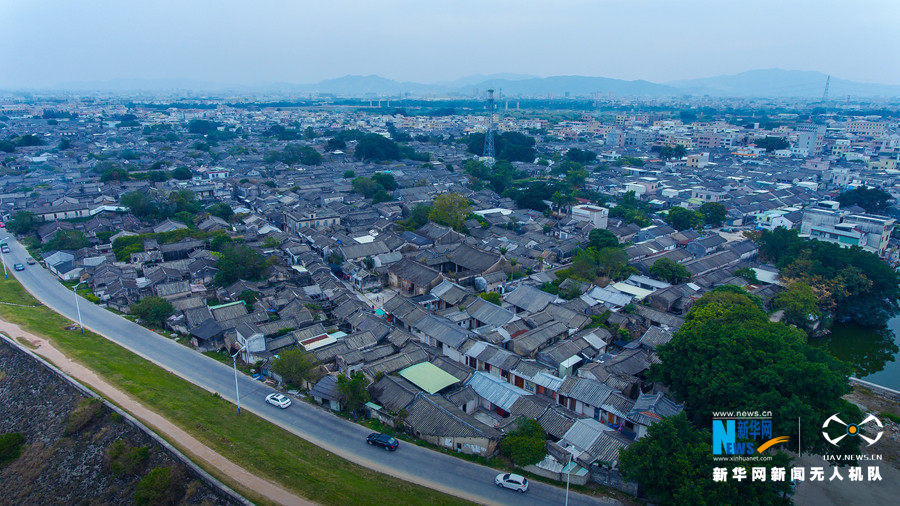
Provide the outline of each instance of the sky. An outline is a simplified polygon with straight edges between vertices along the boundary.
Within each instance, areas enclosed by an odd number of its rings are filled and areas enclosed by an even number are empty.
[[[48,88],[67,83],[135,79],[185,79],[219,84],[248,85],[277,82],[310,83],[351,74],[375,74],[394,79],[422,82],[448,81],[472,74],[516,73],[540,75],[586,75],[659,82],[734,73],[763,68],[821,71],[843,79],[900,85],[900,43],[897,38],[900,15],[899,0],[750,0],[605,0],[381,1],[161,0],[140,1],[0,0],[0,88]]]

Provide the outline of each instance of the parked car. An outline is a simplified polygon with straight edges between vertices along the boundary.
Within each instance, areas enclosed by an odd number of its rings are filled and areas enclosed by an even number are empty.
[[[26,262],[28,265],[32,265],[36,264],[36,262],[34,258],[30,257],[28,257],[26,261]]]
[[[15,263],[14,265],[14,269],[17,271],[22,271],[26,268],[25,267],[23,264],[19,263]]]
[[[398,449],[399,445],[399,441],[393,437],[386,434],[378,433],[372,433],[367,438],[367,443],[371,445],[378,446],[390,451],[394,451]]]
[[[291,400],[287,397],[282,394],[278,393],[271,393],[266,398],[266,402],[272,405],[285,409],[291,405]]]
[[[504,474],[500,473],[495,479],[495,484],[499,487],[503,487],[523,493],[527,491],[529,486],[529,483],[527,479],[521,475],[508,473]]]

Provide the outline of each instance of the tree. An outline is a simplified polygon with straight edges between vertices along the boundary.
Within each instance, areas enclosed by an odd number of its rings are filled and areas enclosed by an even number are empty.
[[[723,204],[716,202],[707,202],[702,204],[698,210],[702,216],[705,224],[715,226],[721,226],[727,215],[727,210]]]
[[[500,134],[495,133],[494,141],[495,153],[495,158],[508,161],[512,161],[533,162],[536,156],[535,147],[535,138],[518,132],[504,132]],[[479,156],[483,156],[485,133],[475,133],[470,135],[466,139],[467,149],[469,152]]]
[[[216,266],[218,270],[215,277],[215,282],[221,286],[233,283],[241,279],[250,280],[258,280],[264,277],[269,266],[262,254],[245,245],[235,245],[224,248],[221,256],[217,261]]]
[[[352,170],[346,170],[343,175],[343,178],[346,179],[350,179],[355,177],[355,172]]]
[[[192,174],[191,170],[183,166],[175,168],[172,172],[172,178],[179,180],[188,180],[192,178]]]
[[[289,165],[294,165],[298,163],[305,165],[320,165],[324,160],[321,154],[317,150],[312,147],[295,143],[291,143],[286,145],[281,151],[275,150],[268,152],[265,157],[265,161],[272,163],[279,162]]]
[[[287,383],[297,387],[301,387],[308,382],[312,383],[319,379],[319,375],[317,371],[319,363],[315,357],[303,349],[298,347],[293,347],[279,353],[272,365],[272,370],[281,377]]]
[[[99,163],[94,167],[94,171],[100,174],[100,180],[104,182],[109,181],[124,181],[129,179],[128,171],[124,169],[116,163],[108,160]]]
[[[218,125],[211,121],[199,119],[192,119],[188,124],[188,132],[192,134],[206,135],[218,129]]]
[[[770,411],[779,414],[773,421],[773,435],[786,435],[797,442],[797,418],[806,427],[820,426],[825,419],[836,413],[844,420],[855,420],[861,417],[860,409],[841,398],[850,390],[847,367],[824,350],[807,344],[805,334],[800,330],[784,324],[769,321],[767,314],[750,297],[734,291],[719,291],[713,290],[697,300],[673,340],[657,349],[661,363],[652,365],[649,377],[666,385],[674,396],[685,402],[689,418],[700,427],[709,426],[713,411],[744,410]],[[801,445],[810,451],[826,451],[827,444],[817,431],[803,431]],[[837,451],[849,454],[859,451],[857,446],[846,437]]]
[[[405,229],[411,231],[416,230],[427,223],[429,215],[431,211],[431,206],[424,204],[417,204],[411,211],[409,217],[399,222],[400,226]]]
[[[338,150],[342,151],[346,149],[346,143],[344,140],[336,138],[332,138],[325,142],[324,149],[329,152],[334,151],[338,151]]]
[[[174,308],[172,304],[165,299],[154,296],[144,297],[141,301],[130,306],[130,313],[140,318],[144,321],[157,327],[163,327],[167,318],[174,313]]]
[[[597,159],[597,154],[595,152],[588,150],[582,150],[578,148],[573,147],[568,150],[565,154],[565,158],[568,160],[580,163],[588,163],[592,162]]]
[[[0,152],[11,153],[15,152],[16,148],[16,144],[14,142],[0,139]]]
[[[383,191],[383,188],[371,178],[363,176],[358,176],[352,180],[352,187],[354,192],[368,198],[372,197],[376,193],[381,190]]]
[[[359,160],[378,162],[389,160],[400,160],[400,149],[396,142],[381,135],[377,134],[365,134],[358,142],[354,152],[354,157]]]
[[[621,473],[626,480],[637,482],[642,490],[655,502],[661,504],[730,504],[737,496],[749,504],[791,504],[788,496],[791,492],[790,481],[774,482],[770,480],[762,482],[747,480],[741,481],[730,480],[724,483],[713,482],[711,478],[713,467],[724,465],[713,461],[710,449],[711,434],[709,429],[694,427],[683,413],[678,415],[665,418],[649,427],[646,435],[620,451],[618,460]],[[784,453],[777,453],[771,462],[761,462],[753,465],[759,467],[766,467],[767,477],[772,466],[788,467],[790,460]]]
[[[481,298],[495,305],[500,306],[502,301],[500,294],[496,292],[484,292],[479,294]]]
[[[431,221],[448,226],[458,231],[462,230],[464,221],[471,211],[471,209],[468,199],[459,193],[449,193],[438,195],[433,202],[428,217]]]
[[[666,222],[675,229],[680,231],[682,230],[699,227],[702,222],[703,217],[698,213],[679,206],[673,206],[666,215]]]
[[[608,247],[619,247],[619,242],[616,236],[608,230],[595,228],[590,231],[588,237],[588,242],[589,246],[599,250],[600,249]]]
[[[516,466],[523,467],[534,464],[541,461],[547,453],[545,448],[546,440],[546,435],[540,424],[535,419],[522,419],[518,428],[510,433],[499,442],[499,453],[509,458]]]
[[[819,321],[822,315],[818,307],[818,299],[809,285],[801,281],[797,281],[790,284],[786,289],[775,296],[771,302],[772,308],[785,311],[783,321],[806,331],[811,330],[815,322]]]
[[[194,192],[188,189],[180,189],[171,192],[168,196],[168,203],[171,207],[173,213],[187,213],[192,215],[197,213],[201,210],[201,206],[197,200]]]
[[[33,213],[26,211],[17,211],[6,223],[6,227],[11,232],[20,235],[29,234],[35,231],[42,222],[43,221]]]
[[[672,284],[679,284],[687,281],[691,278],[691,274],[685,266],[674,261],[668,258],[660,258],[654,262],[649,271],[652,276]]]
[[[389,192],[397,189],[398,186],[395,179],[392,174],[384,172],[378,172],[372,176],[372,180],[383,188],[384,190]]]
[[[891,194],[880,188],[875,188],[861,187],[855,189],[842,192],[837,199],[840,203],[842,207],[849,207],[853,205],[857,205],[870,213],[877,214],[884,214],[889,208],[888,201],[892,198]]]
[[[369,399],[367,388],[369,382],[361,372],[355,370],[349,377],[342,374],[337,376],[337,386],[345,407],[350,411],[354,412],[362,407]]]
[[[234,216],[234,212],[230,205],[224,202],[220,202],[209,206],[207,210],[210,214],[226,221],[230,220]]]
[[[42,246],[43,251],[64,250],[77,250],[91,245],[84,233],[79,230],[58,230],[49,241]]]
[[[750,283],[758,283],[759,281],[756,273],[753,269],[746,267],[735,270],[733,274],[744,279]]]
[[[765,149],[768,152],[772,152],[778,150],[787,149],[790,145],[786,139],[782,137],[768,136],[762,138],[758,138],[753,141],[756,147]]]

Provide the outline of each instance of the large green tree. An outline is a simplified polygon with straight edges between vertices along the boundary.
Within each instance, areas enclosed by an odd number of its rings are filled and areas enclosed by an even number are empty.
[[[727,210],[723,204],[716,202],[706,202],[699,207],[698,211],[703,217],[704,222],[708,225],[718,226],[722,224],[727,215]]]
[[[251,280],[258,280],[264,277],[269,266],[262,254],[247,245],[235,245],[224,248],[220,257],[217,261],[216,267],[218,268],[215,278],[216,283],[220,285],[228,285],[240,279]]]
[[[130,313],[136,315],[144,321],[158,327],[163,327],[167,318],[174,313],[174,307],[168,300],[154,296],[149,297],[144,297],[141,301],[130,306]]]
[[[885,213],[889,209],[888,201],[892,198],[890,193],[880,188],[875,188],[861,187],[854,189],[845,191],[838,196],[838,200],[843,207],[849,207],[853,205],[857,205],[870,213],[879,214]]]
[[[448,193],[439,195],[435,198],[431,206],[428,217],[433,222],[449,226],[455,230],[462,230],[464,221],[471,211],[471,207],[467,198],[458,193]]]
[[[369,401],[369,396],[367,388],[369,382],[361,372],[357,371],[347,376],[342,374],[337,377],[337,386],[346,410],[355,411],[361,409],[364,404]]]
[[[685,282],[691,278],[691,274],[685,266],[674,261],[668,258],[660,258],[654,262],[649,270],[650,274],[657,278],[672,284],[677,284]]]
[[[668,212],[665,219],[668,224],[679,231],[699,227],[703,221],[703,217],[700,213],[678,206],[673,206]]]
[[[773,434],[790,436],[792,441],[797,442],[797,422],[799,417],[804,427],[818,427],[832,414],[839,413],[844,420],[860,420],[860,409],[840,398],[850,390],[848,380],[849,372],[845,365],[820,348],[808,345],[804,332],[785,324],[771,322],[765,312],[751,298],[735,291],[712,291],[699,298],[688,314],[683,325],[670,342],[659,348],[660,363],[651,366],[650,377],[665,384],[676,397],[685,401],[689,417],[700,427],[709,426],[713,411],[773,411]],[[825,451],[827,444],[817,431],[805,430],[802,435],[802,447],[811,451]],[[839,451],[851,454],[859,449],[846,437]]]
[[[354,157],[359,160],[378,162],[390,160],[399,160],[401,156],[400,149],[396,142],[381,135],[377,134],[365,134],[358,142],[354,151]]]
[[[315,357],[301,348],[295,347],[280,352],[273,362],[272,369],[276,374],[280,375],[285,382],[293,386],[302,387],[305,382],[315,382],[318,378],[317,370],[318,362]]]
[[[783,321],[796,326],[801,329],[808,331],[822,316],[818,306],[818,300],[810,286],[802,281],[797,281],[789,285],[787,289],[777,294],[771,301],[772,308],[785,311]]]
[[[542,460],[547,453],[545,448],[546,442],[546,435],[541,425],[535,419],[522,419],[517,429],[511,432],[499,442],[499,452],[510,459],[516,465],[522,467],[538,463]]]

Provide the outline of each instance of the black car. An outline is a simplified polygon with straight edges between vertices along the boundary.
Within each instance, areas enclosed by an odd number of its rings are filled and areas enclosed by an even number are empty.
[[[372,433],[367,438],[367,443],[371,445],[379,446],[387,450],[392,451],[396,451],[399,445],[398,440],[388,435],[379,433]]]

